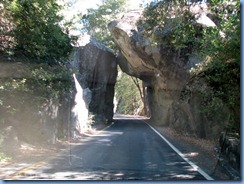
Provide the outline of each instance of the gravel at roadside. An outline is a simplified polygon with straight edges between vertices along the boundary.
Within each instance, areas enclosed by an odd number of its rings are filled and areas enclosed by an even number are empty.
[[[160,133],[178,149],[191,161],[197,165],[209,175],[216,180],[227,180],[225,181],[231,180],[230,176],[226,172],[217,162],[217,156],[214,150],[218,143],[218,142],[204,140],[202,139],[197,139],[197,138],[179,134],[173,130],[169,128],[158,126],[152,126]],[[25,145],[25,147],[22,147],[21,154],[15,156],[11,162],[7,163],[0,163],[0,172],[2,175],[2,177],[0,173],[0,179],[4,179],[5,172],[9,171],[9,175],[33,163],[38,162],[46,158],[48,156],[58,154],[60,151],[69,149],[69,142],[65,141],[61,141],[54,145],[48,147],[42,148],[44,147],[36,147],[29,145]],[[94,131],[89,132],[82,136],[88,136],[91,134],[96,134],[96,130],[97,131],[101,130],[107,127],[105,126],[100,126],[96,127]],[[76,142],[74,139],[70,142]],[[213,173],[214,169],[216,171]]]
[[[231,180],[230,176],[227,174],[223,167],[221,167],[219,163],[217,157],[218,159],[216,152],[215,154],[215,149],[218,144],[218,141],[210,141],[189,136],[185,135],[182,135],[167,127],[157,126],[153,125],[154,128],[161,134],[170,142],[191,161],[197,165],[203,170],[210,176],[216,180]]]

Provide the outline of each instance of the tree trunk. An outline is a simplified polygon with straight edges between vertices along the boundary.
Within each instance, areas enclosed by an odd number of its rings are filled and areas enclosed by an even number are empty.
[[[141,87],[138,79],[133,77],[131,77],[134,83],[138,89],[140,94],[141,99],[143,103],[143,115],[147,116],[149,115],[148,112],[147,108],[146,95],[145,87],[142,83],[142,87]]]

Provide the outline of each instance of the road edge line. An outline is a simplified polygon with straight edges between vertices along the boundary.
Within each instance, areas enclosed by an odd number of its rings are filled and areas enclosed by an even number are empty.
[[[9,177],[11,178],[7,179],[3,179],[7,181],[8,180],[18,180],[17,176],[25,175],[25,173],[32,170],[36,170],[39,167],[43,165],[47,162],[53,160],[57,158],[66,152],[68,150],[64,150],[62,151],[60,152],[62,153],[56,153],[56,154],[52,156],[41,160],[33,163],[28,166],[21,169],[20,169],[14,173],[10,174]]]
[[[156,133],[172,148],[177,154],[181,157],[189,164],[195,169],[204,177],[208,180],[215,180],[210,176],[198,166],[187,158],[186,158],[182,152],[181,152],[172,144],[162,135],[153,127],[148,123],[146,122],[147,121],[141,120],[145,123]]]
[[[7,181],[8,180],[17,180],[17,177],[20,175],[22,175],[31,170],[34,170],[39,167],[43,165],[47,162],[51,160],[55,159],[69,151],[69,149],[64,149],[66,150],[62,150],[61,153],[56,154],[49,158],[44,159],[40,161],[38,161],[32,164],[17,171],[16,172],[9,175],[10,178],[8,179],[3,179]],[[100,132],[104,131],[112,126],[115,122],[112,122],[111,124],[100,130],[98,130],[98,133],[102,133]]]

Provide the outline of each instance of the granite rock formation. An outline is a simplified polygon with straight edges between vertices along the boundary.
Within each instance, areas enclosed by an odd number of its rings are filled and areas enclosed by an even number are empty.
[[[150,106],[151,116],[155,122],[162,124],[166,124],[165,119],[169,108],[173,101],[178,97],[181,90],[189,77],[188,73],[186,72],[186,68],[189,68],[189,63],[185,63],[183,59],[181,58],[179,53],[175,53],[172,51],[161,46],[152,46],[147,38],[143,36],[135,25],[137,19],[141,13],[141,11],[130,12],[130,15],[124,15],[121,20],[111,22],[108,26],[114,40],[121,52],[118,62],[122,70],[128,74],[139,78],[143,81],[149,95],[148,98]]]
[[[154,46],[141,32],[144,27],[135,25],[143,10],[137,10],[126,13],[120,20],[113,21],[107,25],[115,42],[120,51],[120,54],[118,58],[118,63],[122,70],[129,75],[134,76],[142,80],[147,89],[147,97],[152,121],[153,123],[165,126],[170,126],[187,134],[188,133],[195,135],[199,137],[212,139],[218,137],[228,119],[228,110],[225,115],[221,124],[218,122],[208,122],[200,111],[201,98],[199,96],[201,91],[195,89],[196,85],[189,85],[188,83],[192,80],[189,73],[190,69],[195,67],[200,61],[196,52],[192,53],[187,57],[184,52],[178,52],[161,45]],[[214,26],[214,24],[208,25],[198,20],[201,20],[207,17],[210,22],[211,21],[202,10],[196,18],[196,22],[204,26]],[[189,100],[185,100],[180,99],[187,85],[192,93],[187,99],[190,98]],[[200,85],[206,86],[203,81]],[[197,8],[193,9],[197,11]]]
[[[117,69],[116,58],[112,51],[102,44],[90,38],[90,42],[83,46],[75,49],[71,63],[73,69],[77,71],[77,79],[80,83],[82,88],[92,91],[87,95],[91,95],[88,106],[89,114],[93,114],[93,119],[96,123],[100,123],[111,122],[113,118],[113,110],[114,86],[116,82],[117,73]]]
[[[68,136],[74,136],[82,132],[84,122],[77,122],[77,116],[74,115],[73,111],[76,104],[76,94],[75,83],[73,86],[74,88],[61,95],[51,97],[41,103],[34,100],[41,98],[40,93],[31,93],[23,91],[14,90],[10,91],[4,90],[3,84],[7,81],[12,81],[24,78],[29,81],[31,68],[36,68],[35,64],[26,64],[21,62],[11,61],[0,59],[1,64],[0,71],[0,85],[1,89],[0,104],[1,102],[0,111],[0,129],[2,130],[9,126],[16,132],[16,136],[13,136],[13,143],[15,138],[16,137],[22,141],[33,144],[54,144],[58,138],[68,138]],[[113,117],[113,107],[114,87],[117,75],[117,65],[115,61],[115,57],[113,53],[103,45],[93,40],[91,40],[87,45],[74,49],[73,55],[69,61],[71,66],[70,67],[76,75],[77,78],[83,90],[81,98],[84,102],[87,109],[92,116],[95,123],[102,123],[111,122]],[[5,113],[7,106],[15,109],[15,113]],[[83,114],[82,109],[77,109],[78,113]],[[76,128],[79,123],[79,129]],[[0,130],[0,139],[2,133]]]

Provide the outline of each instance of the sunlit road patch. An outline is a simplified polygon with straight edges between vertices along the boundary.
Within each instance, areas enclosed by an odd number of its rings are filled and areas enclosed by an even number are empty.
[[[71,150],[67,151],[60,156],[49,159],[47,155],[47,160],[33,166],[27,167],[25,170],[15,173],[14,177],[8,179],[29,180],[41,179],[60,180],[161,180],[165,181],[176,180],[211,180],[212,178],[202,171],[195,165],[189,162],[179,153],[177,153],[177,148],[172,148],[167,141],[162,139],[156,132],[142,120],[136,119],[125,119],[121,120],[117,120],[113,125],[97,134],[89,137],[84,138],[79,142],[72,146]],[[185,156],[194,156],[195,153]]]

